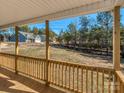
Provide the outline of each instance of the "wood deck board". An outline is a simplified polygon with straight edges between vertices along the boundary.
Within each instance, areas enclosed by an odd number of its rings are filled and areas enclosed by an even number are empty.
[[[64,92],[51,87],[47,87],[43,84],[35,80],[31,79],[27,77],[25,77],[21,75],[16,75],[12,72],[2,68],[0,68],[0,93],[66,93]]]

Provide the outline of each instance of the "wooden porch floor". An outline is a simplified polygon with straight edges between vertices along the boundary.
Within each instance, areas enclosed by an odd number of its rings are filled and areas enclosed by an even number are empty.
[[[0,68],[0,93],[66,93],[64,92],[63,92],[54,88],[50,87],[46,87],[45,85],[40,83],[40,82],[37,81],[21,75],[16,75],[12,72],[2,68]]]

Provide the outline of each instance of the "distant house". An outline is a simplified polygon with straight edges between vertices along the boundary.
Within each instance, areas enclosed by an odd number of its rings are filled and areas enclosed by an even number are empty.
[[[26,42],[26,37],[22,34],[19,32],[18,39],[19,42]],[[10,43],[11,42],[15,42],[16,40],[16,36],[15,35],[11,35],[9,38]]]
[[[35,41],[36,43],[45,42],[45,35],[36,35],[35,37]]]
[[[32,33],[19,31],[19,33],[21,33],[24,37],[25,35],[26,41],[24,42],[34,42],[35,40],[34,34]]]
[[[19,42],[30,42],[28,43],[33,42],[31,43],[35,42],[36,43],[45,42],[45,35],[35,35],[32,33],[19,31]],[[15,42],[15,35],[13,35],[12,37],[11,35],[10,41]]]
[[[45,35],[35,35],[32,33],[19,31],[19,33],[18,38],[19,42],[27,42],[32,43],[30,42],[34,43],[32,42],[38,43],[45,42]],[[0,35],[0,37],[1,41],[8,42],[8,41],[11,42],[15,42],[16,41],[16,37],[15,34],[11,34],[13,35]]]

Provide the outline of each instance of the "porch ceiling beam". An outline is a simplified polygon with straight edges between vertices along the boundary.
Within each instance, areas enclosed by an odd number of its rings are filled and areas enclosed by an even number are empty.
[[[98,0],[100,1],[89,4],[77,7],[70,9],[66,9],[68,10],[61,11],[54,13],[53,13],[46,15],[33,18],[25,20],[15,22],[7,24],[0,26],[0,29],[14,26],[19,25],[28,24],[30,23],[43,22],[46,20],[55,20],[64,18],[76,16],[88,14],[102,11],[106,11],[110,10],[114,8],[114,6],[119,6],[117,5],[121,6],[124,5],[124,1],[122,0]]]

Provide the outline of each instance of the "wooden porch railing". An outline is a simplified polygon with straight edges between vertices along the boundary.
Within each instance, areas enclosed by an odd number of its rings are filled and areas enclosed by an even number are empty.
[[[110,91],[111,91],[111,86],[113,75],[113,70],[111,69],[96,67],[82,65],[70,63],[65,62],[61,62],[57,61],[49,60],[49,81],[50,83],[67,89],[73,91],[80,93],[106,93]]]
[[[78,93],[113,93],[113,78],[116,74],[117,77],[119,82],[120,82],[121,86],[119,87],[121,92],[118,93],[124,93],[123,90],[124,80],[123,82],[122,76],[119,71],[115,73],[113,69],[106,68],[100,67],[86,66],[88,65],[75,64],[71,63],[63,62],[52,60],[48,60],[48,80],[49,84],[53,85]],[[33,77],[40,80],[46,81],[46,77],[45,76],[46,73],[45,68],[46,64],[46,60],[44,59],[29,57],[18,55],[17,62],[17,69],[20,75],[20,73],[21,73],[30,77]],[[0,66],[14,71],[15,69],[15,55],[12,54],[0,53]]]
[[[124,93],[124,74],[120,71],[116,71],[115,75],[116,73],[117,85],[116,83],[117,88],[117,92],[120,93]]]

